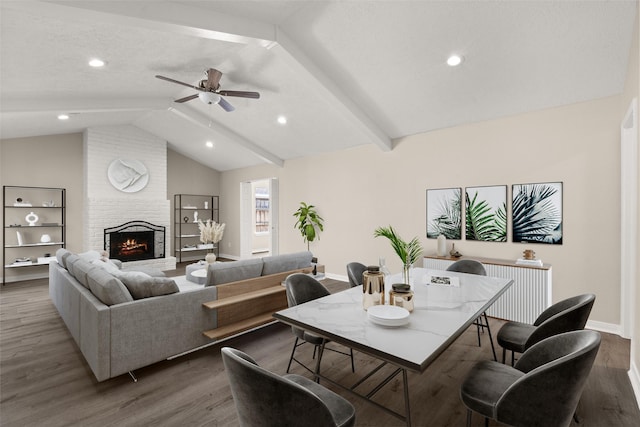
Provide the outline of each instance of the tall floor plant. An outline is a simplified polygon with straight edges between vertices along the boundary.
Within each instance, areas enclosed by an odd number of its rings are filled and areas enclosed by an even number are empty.
[[[304,241],[307,243],[308,251],[310,247],[310,242],[314,241],[317,236],[318,240],[320,232],[323,231],[323,218],[318,214],[314,205],[311,205],[304,202],[300,202],[300,206],[293,215],[297,220],[293,227],[298,229],[303,237]]]

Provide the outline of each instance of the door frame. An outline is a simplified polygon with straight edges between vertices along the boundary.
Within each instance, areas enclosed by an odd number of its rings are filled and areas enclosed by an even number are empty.
[[[635,288],[637,281],[637,258],[638,206],[638,99],[634,97],[621,124],[620,150],[621,154],[621,215],[620,238],[621,306],[620,314],[621,318],[621,335],[625,338],[633,338],[635,334],[634,328],[635,318],[634,308],[636,295]]]
[[[247,259],[252,257],[252,235],[253,231],[252,222],[253,205],[252,182],[261,181],[268,181],[269,185],[269,212],[270,228],[269,245],[270,255],[277,255],[279,252],[279,242],[278,238],[279,222],[279,188],[277,178],[264,178],[241,182],[240,185],[240,259]]]

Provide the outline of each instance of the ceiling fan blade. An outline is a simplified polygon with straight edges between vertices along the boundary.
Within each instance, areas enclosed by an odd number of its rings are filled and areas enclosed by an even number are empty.
[[[206,91],[206,89],[201,88],[201,87],[186,83],[182,82],[166,77],[159,75],[154,76],[159,79],[178,84],[197,90],[202,91]]]
[[[189,101],[193,99],[198,98],[198,94],[193,94],[195,95],[192,95],[175,100],[174,102],[179,103],[183,103]]]
[[[243,91],[223,90],[216,92],[224,96],[230,96],[247,98],[258,99],[260,98],[260,94],[257,92]]]
[[[219,106],[225,110],[225,111],[230,112],[234,111],[236,109],[230,103],[223,98],[221,98],[218,104]]]

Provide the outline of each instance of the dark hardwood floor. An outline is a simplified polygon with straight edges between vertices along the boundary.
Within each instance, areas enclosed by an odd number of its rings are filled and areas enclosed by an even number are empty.
[[[250,354],[264,367],[280,374],[285,372],[293,340],[290,328],[281,324],[275,324],[172,360],[164,361],[136,371],[139,381],[134,383],[125,375],[98,384],[48,296],[48,280],[42,279],[8,284],[0,289],[0,425],[5,426],[233,426],[238,425],[235,409],[220,355],[221,346],[236,347]],[[475,362],[492,358],[486,334],[481,349],[477,346],[475,330],[470,328],[422,374],[409,373],[412,413],[414,426],[465,426],[466,411],[459,397],[459,385],[465,374]],[[640,415],[627,375],[629,360],[629,342],[615,335],[603,334],[603,342],[578,408],[581,423],[571,425],[584,427],[637,426]],[[324,373],[345,383],[351,383],[359,372],[376,361],[356,351],[356,375],[352,374],[345,356],[326,351],[322,364]],[[357,426],[400,426],[404,423],[359,399],[339,391],[357,407]],[[378,393],[376,399],[401,411],[402,405],[402,379],[395,379]],[[343,282],[325,280],[332,292],[348,286]],[[311,363],[311,348],[302,348],[300,357]],[[493,331],[500,329],[502,321],[490,319]],[[307,375],[301,367],[293,366],[292,372]],[[472,424],[482,425],[483,420],[476,414]],[[173,274],[184,274],[184,263]]]

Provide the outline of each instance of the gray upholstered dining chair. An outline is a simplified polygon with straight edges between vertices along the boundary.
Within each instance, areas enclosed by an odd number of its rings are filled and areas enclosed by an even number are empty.
[[[473,274],[486,276],[486,270],[480,261],[469,259],[463,259],[455,262],[448,266],[446,270],[449,271]],[[494,360],[497,361],[497,357],[495,349],[491,331],[486,312],[483,312],[473,323],[477,329],[478,346],[481,346],[480,332],[486,328],[488,333]]]
[[[325,346],[329,340],[305,330],[292,326],[292,331],[295,337],[296,337],[286,372],[289,373],[292,362],[294,361],[310,372],[316,377],[316,381],[319,381],[320,364],[324,350],[329,350],[350,356],[352,371],[355,372],[353,353],[352,349],[347,353],[334,349]],[[330,294],[329,290],[321,283],[309,275],[301,273],[295,273],[288,276],[285,281],[286,293],[289,308],[291,307],[326,296]],[[312,370],[295,358],[295,353],[297,348],[306,343],[312,344],[314,347],[313,357],[317,357],[315,369]]]
[[[574,414],[600,345],[600,334],[594,331],[582,330],[563,333],[547,338],[533,345],[524,352],[514,367],[491,361],[482,361],[474,366],[463,381],[460,391],[461,400],[467,408],[467,426],[471,425],[472,412],[477,412],[485,417],[485,427],[490,418],[502,423],[515,426],[568,426]]]
[[[595,300],[595,294],[582,294],[557,302],[542,312],[532,325],[520,322],[510,321],[504,324],[497,334],[497,341],[503,347],[502,358],[502,363],[505,363],[506,351],[511,350],[511,365],[514,364],[515,352],[522,353],[530,347],[543,339],[560,333],[584,329]]]
[[[256,361],[242,351],[228,347],[221,348],[222,357],[241,426],[252,427],[258,426],[273,427],[296,427],[301,425],[322,427],[333,426],[353,426],[355,422],[355,410],[350,402],[319,384],[299,375],[294,374],[279,376],[259,366]]]
[[[364,264],[357,262],[352,262],[347,265],[347,274],[349,282],[351,287],[355,287],[363,284],[363,273],[368,269]]]

